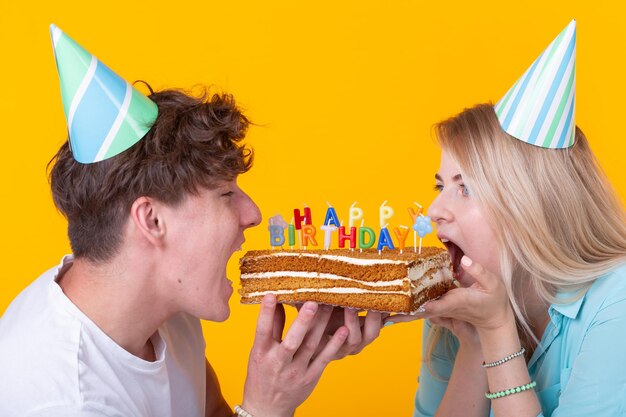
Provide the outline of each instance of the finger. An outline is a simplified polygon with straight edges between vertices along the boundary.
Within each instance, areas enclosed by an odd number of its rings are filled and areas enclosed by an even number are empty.
[[[334,307],[332,311],[330,319],[326,329],[326,334],[330,336],[335,333],[337,329],[343,325],[344,321],[344,313],[342,308],[338,307]]]
[[[415,320],[423,319],[425,313],[417,313],[415,314],[397,314],[390,316],[384,320],[384,326],[386,326],[397,323],[416,321]]]
[[[293,357],[301,345],[304,338],[307,334],[313,323],[314,317],[318,309],[318,305],[314,302],[306,302],[302,307],[296,318],[287,332],[283,340],[279,346],[279,355],[283,361],[291,361]]]
[[[443,327],[449,330],[452,330],[452,319],[449,319],[441,317],[436,317],[438,318],[433,318],[429,319],[431,323],[437,326]]]
[[[314,380],[317,381],[328,364],[334,359],[339,356],[338,354],[346,342],[346,341],[349,336],[349,329],[343,325],[337,330],[321,352],[316,357],[311,363],[307,371],[308,376]]]
[[[268,294],[263,297],[257,323],[254,345],[265,350],[271,347],[274,330],[274,315],[276,308],[276,296],[273,294]]]
[[[294,357],[294,361],[301,361],[308,365],[308,364],[311,359],[320,348],[320,343],[326,331],[328,323],[332,313],[333,307],[326,305],[320,306],[316,315],[312,326],[303,341],[300,347]]]
[[[273,340],[279,343],[282,341],[282,336],[285,324],[285,310],[283,304],[278,304],[274,315],[273,326]]]
[[[383,323],[383,317],[382,313],[378,312],[371,312],[371,311],[367,313],[363,327],[363,335],[359,351],[369,344],[379,336]]]
[[[475,262],[466,255],[461,258],[461,265],[464,271],[470,275],[479,283],[481,287],[488,291],[496,288],[499,284],[499,279],[488,271],[480,264]]]
[[[362,339],[362,335],[360,321],[357,310],[352,308],[344,308],[344,325],[349,329],[349,334],[348,339],[346,343],[346,347],[351,351],[356,349],[360,344]]]
[[[443,296],[436,300],[432,300],[423,306],[424,312],[421,316],[429,318],[440,316],[449,317],[454,317],[456,312],[461,307],[467,306],[468,292],[474,291],[467,288],[458,287],[450,290]]]

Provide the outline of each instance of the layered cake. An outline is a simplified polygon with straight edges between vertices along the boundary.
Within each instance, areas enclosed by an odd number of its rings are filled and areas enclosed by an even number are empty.
[[[327,250],[257,250],[247,252],[240,260],[241,280],[241,303],[259,303],[266,293],[275,293],[279,302],[292,303],[311,301],[345,307],[395,313],[414,313],[425,302],[440,296],[453,286],[450,257],[444,249],[433,247],[425,247],[420,254],[407,250],[402,253],[398,250],[385,250],[380,253],[376,250],[331,249]]]

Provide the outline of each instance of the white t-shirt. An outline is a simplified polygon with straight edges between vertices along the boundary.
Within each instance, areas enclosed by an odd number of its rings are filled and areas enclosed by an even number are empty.
[[[15,417],[103,417],[193,417],[204,416],[206,379],[205,344],[199,320],[186,314],[175,315],[163,324],[152,338],[157,360],[149,362],[134,356],[119,346],[102,331],[67,298],[56,281],[59,271],[73,261],[73,256],[66,256],[60,265],[46,272],[22,292],[10,305],[0,320],[0,416]]]

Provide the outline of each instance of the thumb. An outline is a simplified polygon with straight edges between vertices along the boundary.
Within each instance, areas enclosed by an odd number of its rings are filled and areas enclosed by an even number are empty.
[[[452,319],[440,317],[431,317],[429,320],[432,324],[443,327],[451,331],[452,331]]]
[[[399,313],[401,314],[395,314],[388,317],[384,319],[384,326],[388,326],[395,323],[408,322],[418,320],[424,318],[424,313],[409,314],[405,314]]]
[[[496,288],[499,284],[499,279],[488,271],[481,265],[475,262],[470,258],[468,256],[464,255],[461,260],[461,265],[464,271],[474,278],[479,285],[484,289],[488,291]]]

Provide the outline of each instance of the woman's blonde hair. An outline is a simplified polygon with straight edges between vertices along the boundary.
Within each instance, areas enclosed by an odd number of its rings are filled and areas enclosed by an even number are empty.
[[[577,126],[574,145],[565,149],[547,149],[528,144],[512,137],[502,130],[492,104],[481,104],[465,110],[458,115],[435,125],[436,137],[443,151],[447,151],[457,163],[471,195],[481,203],[495,233],[500,249],[501,276],[508,290],[511,303],[520,327],[531,341],[538,343],[526,319],[522,287],[530,285],[541,299],[548,303],[556,303],[556,292],[576,292],[580,297],[595,280],[626,260],[626,218],[622,204],[597,161],[582,131]]]

